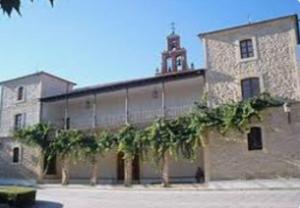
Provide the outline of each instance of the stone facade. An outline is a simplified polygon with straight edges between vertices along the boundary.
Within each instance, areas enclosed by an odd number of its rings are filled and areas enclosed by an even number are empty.
[[[43,72],[7,81],[1,83],[0,140],[0,178],[30,178],[35,177],[41,169],[38,164],[39,153],[37,149],[26,147],[13,141],[11,137],[15,122],[15,114],[24,114],[24,126],[29,126],[42,121],[51,123],[60,128],[66,127],[65,122],[68,118],[71,128],[83,130],[108,128],[116,129],[126,122],[139,126],[144,126],[156,118],[163,116],[170,118],[181,115],[190,110],[194,103],[200,99],[206,90],[209,104],[213,106],[230,101],[238,101],[242,100],[241,85],[241,80],[253,77],[259,78],[260,92],[269,92],[274,96],[287,97],[295,102],[300,100],[299,73],[297,58],[298,28],[296,16],[290,16],[213,32],[205,33],[200,35],[204,43],[206,58],[206,64],[205,77],[203,71],[187,69],[180,72],[172,71],[144,80],[129,81],[116,84],[77,89],[73,89],[74,83],[62,79]],[[300,121],[300,104],[296,103],[292,107],[291,120],[281,107],[269,109],[263,112],[264,121],[260,123],[253,121],[251,125],[261,127],[263,150],[249,151],[247,147],[247,135],[235,134],[229,135],[225,138],[215,133],[209,134],[208,145],[199,150],[198,158],[192,163],[181,160],[176,161],[172,159],[170,163],[171,181],[193,181],[198,167],[204,170],[206,180],[263,178],[280,177],[300,177],[300,133],[299,129]],[[112,183],[118,182],[118,156],[114,151],[100,159],[99,182]],[[144,161],[138,161],[140,182],[146,183],[159,181],[160,174],[150,162]],[[80,162],[71,166],[70,173],[71,179],[86,180],[90,177],[91,165],[85,162]],[[249,39],[253,42],[254,56],[247,59],[240,59],[240,40]],[[12,164],[13,150],[16,146],[20,148],[20,161],[16,164]],[[17,101],[17,91],[20,86],[24,86],[24,99]],[[61,164],[57,160],[56,169],[60,169]],[[61,178],[58,170],[54,178]]]
[[[296,100],[300,100],[299,75],[299,70],[297,60],[297,19],[294,15],[289,17],[281,18],[271,21],[266,21],[262,23],[250,24],[243,26],[200,35],[204,43],[206,58],[206,70],[207,88],[209,97],[209,101],[213,104],[217,104],[227,102],[232,100],[237,101],[241,100],[241,80],[250,77],[258,77],[260,80],[261,92],[268,92],[275,96],[284,97]],[[240,58],[240,52],[239,41],[245,39],[253,39],[254,57],[244,60]]]
[[[274,108],[269,109],[263,112],[263,122],[253,122],[251,126],[257,126],[262,128],[263,142],[263,149],[250,151],[248,149],[247,139],[246,135],[238,134],[231,135],[226,138],[217,134],[210,134],[209,143],[208,147],[209,151],[209,166],[208,170],[211,180],[238,179],[270,178],[283,177],[300,177],[300,151],[299,147],[300,141],[300,104],[294,104],[291,110],[292,114],[291,122],[288,121],[288,114],[284,111],[282,107]]]
[[[41,97],[65,92],[67,86],[71,88],[73,84],[43,72],[39,72],[34,74],[11,80],[1,83],[1,99],[0,122],[0,140],[1,144],[0,147],[1,151],[0,156],[1,178],[23,178],[34,177],[38,174],[40,169],[38,161],[39,159],[39,153],[38,149],[27,147],[16,142],[11,139],[14,130],[15,122],[15,115],[20,114],[22,115],[22,126],[27,127],[39,123],[41,118],[42,106],[40,100]],[[18,146],[20,153],[19,162],[15,163],[12,162],[13,154],[13,148]],[[19,100],[17,98],[18,88],[23,86],[23,99]]]

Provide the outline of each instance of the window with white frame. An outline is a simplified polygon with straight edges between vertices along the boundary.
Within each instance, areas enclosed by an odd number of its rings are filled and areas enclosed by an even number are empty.
[[[240,55],[241,59],[251,58],[254,57],[254,49],[253,40],[251,39],[243,39],[245,40],[241,40],[239,41],[240,51]]]
[[[262,131],[260,127],[252,127],[251,126],[250,131],[247,136],[248,144],[248,149],[249,151],[256,150],[262,150],[263,148],[262,135]]]

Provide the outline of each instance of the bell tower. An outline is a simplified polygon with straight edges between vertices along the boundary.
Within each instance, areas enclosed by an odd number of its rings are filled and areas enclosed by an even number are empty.
[[[180,42],[180,36],[175,33],[175,25],[176,24],[172,23],[172,30],[171,34],[167,37],[167,50],[165,50],[162,54],[162,63],[161,70],[159,74],[175,73],[176,72],[184,71],[188,70],[187,60],[186,49],[181,47]]]

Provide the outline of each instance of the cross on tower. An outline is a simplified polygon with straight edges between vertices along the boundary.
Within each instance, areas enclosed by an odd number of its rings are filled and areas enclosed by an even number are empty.
[[[175,34],[175,28],[176,30],[175,26],[175,23],[173,21],[171,24],[171,28],[172,34]]]

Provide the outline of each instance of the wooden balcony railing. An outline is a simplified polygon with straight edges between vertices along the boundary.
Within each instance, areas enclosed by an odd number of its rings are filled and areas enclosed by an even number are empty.
[[[94,126],[98,128],[108,128],[121,126],[125,123],[126,119],[125,113],[123,114],[111,114],[97,115],[96,119],[92,114],[86,115],[75,115],[69,114],[70,121],[70,128],[83,129],[90,129]],[[128,114],[128,119],[129,123],[138,124],[143,124],[148,123],[156,119],[161,118],[164,116],[167,118],[174,118],[183,115],[188,112],[192,109],[193,105],[183,105],[181,106],[174,106],[165,108],[164,113],[162,109],[158,109],[138,111],[130,111]],[[64,119],[62,118],[50,122],[55,126],[59,128],[64,128]]]

